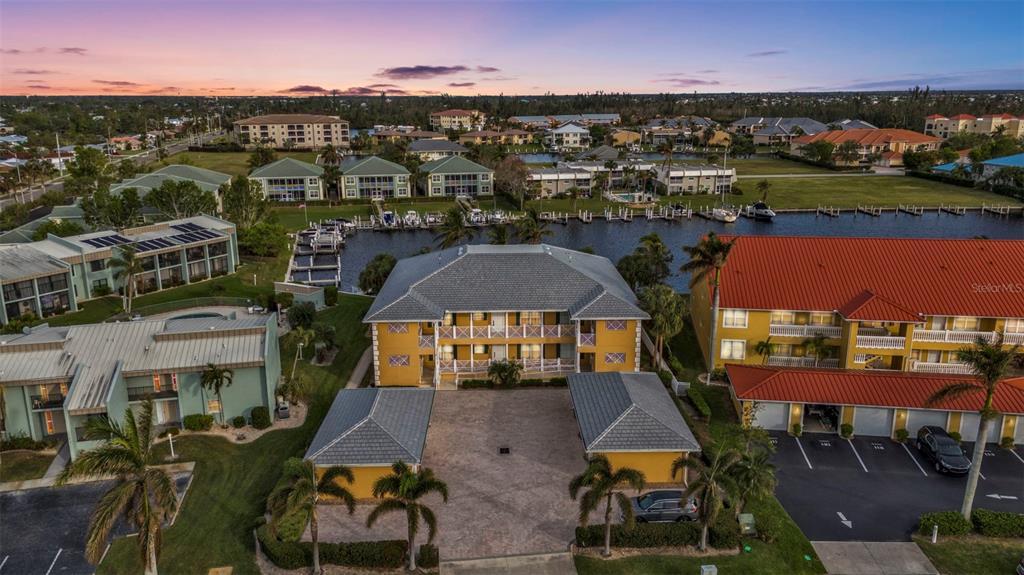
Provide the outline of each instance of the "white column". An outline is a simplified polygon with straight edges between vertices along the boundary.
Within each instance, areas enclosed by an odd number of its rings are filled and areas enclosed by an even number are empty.
[[[580,368],[581,356],[579,349],[581,342],[581,321],[577,319],[575,323],[576,329],[576,333],[575,366],[575,372],[578,373],[580,372]]]
[[[435,388],[439,386],[440,378],[440,370],[439,366],[440,358],[440,351],[438,343],[440,322],[436,321],[433,322],[434,330],[434,364],[435,362],[434,371],[434,384]]]

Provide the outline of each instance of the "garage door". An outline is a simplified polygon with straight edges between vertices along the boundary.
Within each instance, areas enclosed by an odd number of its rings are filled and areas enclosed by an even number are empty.
[[[785,403],[758,402],[754,422],[754,426],[762,428],[766,430],[786,430],[788,420],[789,404]]]
[[[937,426],[945,429],[947,425],[948,412],[928,410],[909,410],[908,415],[906,428],[912,438],[915,436],[920,428],[927,425]]]
[[[1017,416],[1017,420],[1015,438],[1015,443],[1018,445],[1024,445],[1024,416]]]
[[[960,430],[962,441],[974,441],[977,437],[978,427],[980,419],[980,414],[976,413],[963,413],[961,417],[961,425]],[[991,437],[992,431],[990,428],[989,434]]]
[[[893,422],[893,410],[889,408],[877,408],[857,407],[854,416],[854,434],[861,436],[882,436],[887,437],[891,435]]]

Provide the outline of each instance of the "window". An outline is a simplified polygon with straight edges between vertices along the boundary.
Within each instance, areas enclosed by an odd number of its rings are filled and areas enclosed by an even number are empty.
[[[219,399],[207,399],[207,413],[211,414],[216,413],[221,413],[221,405]]]
[[[771,314],[771,319],[769,323],[779,325],[791,325],[795,324],[795,313],[791,311],[773,311]]]
[[[473,312],[472,317],[473,321],[478,322],[487,321],[487,312]]]
[[[402,323],[388,323],[388,334],[403,334],[408,333],[408,324]]]
[[[746,342],[745,340],[722,340],[721,345],[721,359],[743,360],[745,358]]]
[[[793,353],[793,344],[771,344],[772,352],[774,356],[785,357],[792,357]]]
[[[388,358],[389,367],[408,367],[410,364],[410,355],[390,355]]]
[[[980,319],[976,317],[955,317],[953,321],[953,331],[977,331],[980,326]]]
[[[454,318],[453,314],[449,313],[445,313],[443,317],[442,324],[443,325],[448,326],[452,326],[454,322]]]
[[[89,262],[90,267],[90,271],[94,272],[101,271],[106,269],[106,260],[102,259],[94,260]]]
[[[105,288],[109,286],[107,279],[100,279],[92,281],[92,288],[93,290]]]
[[[605,329],[609,331],[624,331],[626,328],[626,322],[622,320],[605,320]]]
[[[726,309],[723,312],[723,327],[736,328],[746,328],[748,323],[748,313],[746,310]]]
[[[439,359],[445,361],[454,359],[454,345],[443,345],[440,350]]]
[[[542,316],[541,312],[520,312],[520,325],[541,325],[542,321]]]
[[[810,325],[819,326],[831,326],[833,322],[832,317],[832,313],[828,312],[811,312],[810,317]]]
[[[1011,318],[1006,321],[1003,332],[1007,333],[1024,333],[1024,318]]]
[[[624,364],[626,360],[626,354],[622,352],[610,352],[605,354],[605,363],[610,364]]]
[[[486,354],[489,353],[488,345],[482,344],[474,344],[473,347],[473,353],[476,355]]]
[[[540,344],[522,344],[520,347],[520,359],[541,359],[542,347]]]

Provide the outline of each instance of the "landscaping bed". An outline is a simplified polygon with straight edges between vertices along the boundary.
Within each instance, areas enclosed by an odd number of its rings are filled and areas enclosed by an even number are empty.
[[[55,451],[13,450],[0,453],[0,482],[12,482],[39,479],[43,476],[56,455]]]
[[[943,538],[933,545],[928,536],[916,535],[914,540],[932,563],[942,575],[971,575],[1012,574],[1016,565],[1024,555],[1024,539],[1016,538],[996,538],[973,535]]]

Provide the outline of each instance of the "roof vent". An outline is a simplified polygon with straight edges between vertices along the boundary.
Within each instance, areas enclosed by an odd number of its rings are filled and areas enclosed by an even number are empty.
[[[510,453],[510,447],[505,446],[507,447],[499,447],[498,450],[499,455],[509,455]]]

